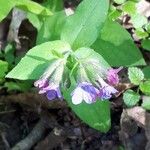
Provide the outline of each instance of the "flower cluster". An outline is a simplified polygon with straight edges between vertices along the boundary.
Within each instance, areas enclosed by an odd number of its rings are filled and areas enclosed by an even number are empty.
[[[72,94],[72,103],[75,104],[80,104],[83,100],[87,103],[90,104],[94,102],[99,98],[103,100],[104,99],[108,99],[112,97],[112,94],[114,94],[118,92],[114,87],[109,85],[102,79],[100,79],[101,88],[96,88],[90,83],[84,82],[80,83],[77,87],[72,93],[71,96]]]
[[[119,83],[119,79],[118,72],[123,68],[121,67],[117,69],[112,69],[112,68],[108,70],[106,79],[108,80],[106,81],[101,78],[98,79],[98,81],[100,85],[99,87],[95,87],[91,84],[93,83],[83,82],[79,83],[75,90],[71,93],[72,99],[72,103],[76,105],[82,103],[80,102],[84,101],[89,104],[94,103],[98,98],[103,100],[111,98],[113,94],[115,94],[118,92],[113,86]],[[38,87],[39,89],[39,94],[46,94],[47,98],[50,100],[57,99],[61,99],[63,98],[61,93],[59,85],[56,84],[51,82],[47,79],[45,79],[41,78],[34,83],[35,87]]]

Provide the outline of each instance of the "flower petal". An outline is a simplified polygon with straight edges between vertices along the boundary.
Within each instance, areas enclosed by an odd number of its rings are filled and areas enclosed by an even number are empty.
[[[77,86],[77,88],[72,92],[71,96],[72,94],[72,102],[75,104],[80,104],[83,100],[87,103],[90,104],[94,102],[95,102],[95,101],[97,97],[99,92],[98,89],[95,88],[91,83],[83,82],[81,83]]]
[[[49,100],[52,100],[57,98],[57,94],[55,90],[51,90],[47,92],[47,95],[46,95]]]
[[[76,88],[73,93],[72,96],[72,103],[76,105],[81,103],[83,100],[83,96],[82,91],[78,88]]]
[[[107,75],[107,80],[109,84],[114,85],[115,85],[119,83],[119,79],[118,72],[122,70],[123,67],[119,67],[121,68],[115,69],[112,68],[108,70]]]

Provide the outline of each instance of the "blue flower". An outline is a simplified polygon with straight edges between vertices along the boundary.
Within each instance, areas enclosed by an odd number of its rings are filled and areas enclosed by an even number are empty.
[[[54,88],[51,87],[47,92],[47,94],[46,95],[49,100],[58,99],[63,99],[62,94],[61,96],[61,92],[59,88],[60,87],[54,87],[56,88],[52,87]]]
[[[53,83],[49,83],[49,81],[45,79],[41,79],[37,80],[34,84],[36,88],[37,86],[39,89],[39,94],[46,94],[46,95],[49,100],[58,99],[63,99],[62,94],[61,96],[61,92],[59,86],[60,85],[57,85]]]
[[[113,96],[112,95],[117,93],[118,91],[112,86],[111,86],[105,82],[101,77],[98,81],[100,82],[101,86],[100,90],[99,91],[99,97],[102,99],[109,99]]]
[[[49,86],[47,85],[49,84],[47,79],[40,79],[38,80],[34,83],[34,85],[35,87],[42,88]]]
[[[83,82],[79,84],[76,89],[72,92],[71,97],[72,95],[72,103],[76,105],[81,103],[83,100],[87,103],[90,104],[96,101],[96,99],[98,95],[98,89],[94,87],[91,83]]]
[[[119,67],[121,68],[115,69],[112,68],[108,70],[107,75],[107,80],[109,84],[113,85],[117,85],[119,82],[119,78],[118,74],[123,68],[124,67]]]
[[[99,93],[99,97],[102,99],[109,99],[113,96],[111,95],[114,94],[118,92],[114,87],[107,85],[109,86],[105,86],[100,89]]]

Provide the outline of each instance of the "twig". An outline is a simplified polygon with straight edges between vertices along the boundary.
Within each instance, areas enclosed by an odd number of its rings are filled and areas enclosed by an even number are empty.
[[[115,96],[118,97],[123,93],[125,93],[123,92],[127,90],[128,89],[132,89],[130,88],[137,87],[133,84],[129,83],[119,83],[115,88],[120,92]]]
[[[36,142],[40,140],[45,131],[45,128],[42,120],[40,120],[36,125],[29,135],[24,139],[15,145],[12,149],[13,150],[29,150]]]
[[[6,133],[4,132],[2,132],[1,135],[3,141],[6,147],[6,150],[10,150],[10,146],[6,138]]]
[[[8,114],[6,113],[12,113],[16,111],[17,110],[10,110],[8,111],[2,111],[1,110],[0,115]]]
[[[28,150],[32,148],[32,146],[36,144],[43,136],[47,128],[51,127],[49,126],[54,127],[54,123],[55,124],[57,123],[52,119],[54,118],[49,117],[49,115],[45,113],[44,113],[40,120],[39,121],[30,133],[26,138],[22,140],[13,147],[12,150]],[[47,125],[48,123],[48,127]]]

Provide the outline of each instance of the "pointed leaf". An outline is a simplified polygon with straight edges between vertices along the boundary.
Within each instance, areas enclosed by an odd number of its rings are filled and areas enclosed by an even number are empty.
[[[54,60],[58,60],[60,59],[58,55],[54,55],[56,54],[52,51],[56,51],[59,53],[65,53],[69,51],[70,51],[70,47],[67,43],[60,41],[54,41],[50,42],[47,42],[42,44],[35,47],[30,50],[29,51],[21,60],[18,64],[12,71],[8,73],[6,77],[10,78],[14,78],[22,80],[31,79],[38,79],[44,72],[48,67],[54,63]]]
[[[74,15],[68,17],[67,21],[64,27],[63,31],[61,35],[61,39],[67,41],[71,45],[73,49],[76,49],[80,47],[87,46],[87,47],[91,45],[96,39],[98,35],[99,31],[103,24],[106,18],[109,4],[109,1],[107,0],[83,0],[76,10]]]
[[[107,132],[110,128],[111,124],[110,111],[110,105],[109,101],[105,101],[97,100],[97,102],[92,104],[88,104],[84,102],[78,105],[75,105],[72,103],[70,94],[73,90],[76,87],[72,86],[70,89],[66,90],[64,90],[63,95],[68,104],[76,114],[81,120],[89,125],[89,126],[102,132]]]
[[[65,15],[64,11],[62,11],[57,13],[56,13],[52,16],[48,18],[45,19],[42,26],[41,27],[38,33],[37,38],[37,44],[40,44],[44,42],[60,39],[60,35],[62,30],[62,28],[64,24],[66,19],[66,15]]]
[[[17,7],[23,10],[34,13],[34,14],[48,16],[52,15],[52,12],[51,12],[47,9],[43,7],[37,3],[29,0],[0,0],[0,21],[4,19],[6,17],[13,7]]]
[[[105,23],[104,27],[99,35],[99,37],[93,45],[92,48],[101,55],[102,55],[107,62],[113,66],[130,66],[141,65],[145,65],[145,62],[143,58],[141,53],[134,43],[130,35],[121,25],[116,22],[115,22],[108,20]]]

